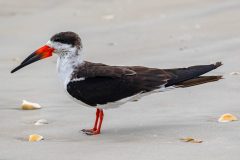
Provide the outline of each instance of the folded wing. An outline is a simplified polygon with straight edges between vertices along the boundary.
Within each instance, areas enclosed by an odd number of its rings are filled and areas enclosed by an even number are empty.
[[[211,64],[213,65],[207,65],[195,66],[187,68],[168,69],[146,68],[148,67],[134,66],[130,67],[124,66],[110,66],[102,64],[95,63],[85,62],[85,64],[76,70],[73,75],[72,79],[67,86],[67,92],[75,98],[91,106],[95,106],[117,101],[137,94],[142,93],[149,92],[160,88],[164,86],[168,87],[169,86],[176,85],[188,80],[196,78],[203,74],[212,70],[220,66],[222,63]]]

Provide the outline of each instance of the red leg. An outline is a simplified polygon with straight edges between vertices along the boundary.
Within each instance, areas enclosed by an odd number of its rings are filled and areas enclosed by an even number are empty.
[[[99,124],[96,130],[95,130],[91,132],[86,132],[87,135],[95,135],[100,134],[101,130],[102,123],[104,116],[103,110],[102,109],[98,110],[100,111],[99,116],[99,120],[100,118]]]
[[[96,112],[96,117],[94,126],[93,131],[96,131],[97,130],[97,126],[100,113],[101,112],[100,109],[97,109]]]
[[[97,130],[97,126],[100,113],[100,109],[97,109],[96,112],[96,117],[94,125],[95,126],[91,129],[84,129],[81,131],[86,132],[92,132]]]
[[[93,135],[100,134],[101,130],[102,123],[104,116],[103,110],[101,108],[99,116],[100,122],[99,120],[99,125],[96,131],[93,132]]]

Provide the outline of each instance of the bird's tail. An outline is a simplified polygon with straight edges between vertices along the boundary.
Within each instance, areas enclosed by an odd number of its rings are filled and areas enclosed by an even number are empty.
[[[201,76],[204,74],[217,68],[221,66],[223,64],[220,62],[216,62],[218,63],[207,65],[203,65],[193,66],[186,68],[180,68],[164,70],[167,72],[176,77],[170,80],[169,80],[166,86],[171,86],[173,85],[181,87],[188,87],[205,83],[221,80],[222,76]]]
[[[192,79],[176,84],[175,87],[183,88],[190,87],[206,83],[218,81],[218,80],[222,79],[222,76],[202,76]]]

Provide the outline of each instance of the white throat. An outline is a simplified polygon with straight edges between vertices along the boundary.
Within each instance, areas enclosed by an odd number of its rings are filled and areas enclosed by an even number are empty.
[[[71,79],[72,74],[75,68],[83,63],[82,53],[79,54],[80,50],[77,50],[77,49],[73,52],[74,51],[69,51],[69,52],[59,56],[57,62],[57,71],[60,78],[63,81],[65,89],[66,89],[68,83]]]

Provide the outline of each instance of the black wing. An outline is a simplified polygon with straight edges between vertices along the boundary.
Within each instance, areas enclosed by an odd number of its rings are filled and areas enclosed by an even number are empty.
[[[129,97],[142,92],[146,92],[157,89],[162,85],[165,84],[170,77],[165,71],[158,69],[149,68],[143,67],[132,67],[110,66],[86,62],[85,65],[80,68],[76,69],[76,71],[73,76],[73,79],[67,84],[67,92],[75,98],[91,106],[95,106],[99,104],[99,105],[117,101],[127,97]],[[76,81],[75,79],[82,78],[86,78],[84,80]]]
[[[108,66],[103,64],[99,64],[87,62],[75,72],[72,79],[67,86],[67,92],[75,98],[91,106],[95,106],[108,103],[117,101],[127,97],[129,97],[142,92],[147,92],[155,90],[163,86],[169,86],[176,85],[182,82],[195,78],[220,66],[220,63],[209,65],[194,66],[188,68],[166,69],[164,70],[160,69],[143,67],[139,66],[130,67],[112,66]],[[74,78],[86,78],[83,80],[75,81]]]

